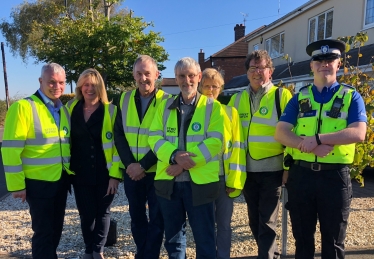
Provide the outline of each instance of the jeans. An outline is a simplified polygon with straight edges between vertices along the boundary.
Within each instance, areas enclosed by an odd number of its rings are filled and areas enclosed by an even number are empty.
[[[289,171],[289,177],[286,185],[288,190],[288,198],[287,209],[289,210],[293,234],[296,246],[295,259],[310,259],[314,258],[315,248],[315,236],[317,220],[320,222],[321,242],[322,246],[321,253],[321,258],[326,259],[341,259],[345,258],[344,243],[348,221],[351,200],[352,198],[352,189],[349,168],[347,167],[341,169],[324,171],[313,171],[308,168],[292,165]]]
[[[216,229],[217,227],[216,234],[216,245],[217,249],[216,258],[219,259],[230,259],[231,237],[232,233],[231,224],[231,219],[233,211],[233,201],[235,200],[229,197],[226,192],[226,187],[225,176],[220,176],[220,194],[218,198],[214,201],[215,209],[215,215]]]
[[[131,220],[131,229],[135,244],[136,244],[137,250],[135,258],[140,259],[144,258],[146,259],[159,258],[160,250],[162,244],[164,229],[164,225],[160,208],[155,192],[154,183],[154,179],[155,173],[146,173],[145,177],[138,181],[134,181],[123,171],[125,193],[129,203],[129,209]],[[148,203],[149,213],[149,220],[146,213],[146,203]]]
[[[191,227],[196,245],[196,258],[199,259],[203,258],[214,259],[216,258],[215,238],[214,227],[214,211],[213,202],[197,206],[193,206],[191,185],[189,181],[184,182],[175,182],[172,195],[170,200],[157,196],[160,205],[165,224],[165,241],[164,245],[171,259],[186,259],[186,213],[187,213],[189,223]]]
[[[258,246],[258,259],[269,259],[278,258],[279,254],[276,239],[276,229],[279,209],[282,180],[283,170],[279,171],[273,172],[247,172],[247,178],[243,192],[247,204],[249,221],[249,225]]]

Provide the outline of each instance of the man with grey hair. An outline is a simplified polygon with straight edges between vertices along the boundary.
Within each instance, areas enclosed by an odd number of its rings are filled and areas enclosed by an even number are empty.
[[[199,64],[193,59],[188,56],[178,61],[175,67],[175,76],[181,92],[174,98],[170,98],[161,104],[151,125],[149,140],[151,148],[158,158],[155,182],[155,187],[165,224],[165,247],[170,258],[186,258],[186,212],[191,227],[196,245],[196,258],[216,258],[215,236],[214,229],[214,200],[219,196],[219,164],[218,155],[222,149],[224,111],[221,108],[220,103],[197,92],[197,88],[202,76]]]
[[[149,128],[159,105],[165,99],[169,97],[167,93],[155,87],[155,82],[158,78],[159,74],[156,61],[151,57],[147,55],[140,55],[134,63],[133,68],[133,75],[136,82],[137,89],[122,94],[119,105],[121,113],[118,111],[114,128],[114,139],[122,164],[121,168],[123,173],[125,191],[129,204],[129,209],[131,220],[131,230],[137,249],[135,259],[158,259],[163,238],[164,225],[158,202],[155,194],[154,181],[157,158],[150,149],[148,142]],[[146,207],[147,202],[149,211],[147,218]]]
[[[26,200],[29,205],[33,231],[32,244],[32,255],[34,259],[46,259],[57,258],[56,250],[59,243],[63,227],[67,195],[70,185],[68,174],[73,173],[69,171],[70,155],[70,115],[59,99],[64,91],[66,78],[64,69],[56,63],[51,63],[43,66],[39,80],[40,88],[31,96],[18,101],[11,106],[6,116],[2,148],[2,155],[8,191],[12,192],[13,198],[20,198],[22,202]]]

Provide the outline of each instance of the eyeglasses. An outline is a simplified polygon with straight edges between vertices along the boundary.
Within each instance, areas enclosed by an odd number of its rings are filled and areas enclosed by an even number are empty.
[[[220,87],[215,85],[203,85],[203,89],[208,90],[213,89],[211,90],[216,90],[220,89]]]
[[[178,79],[183,80],[187,79],[185,78],[187,77],[192,80],[193,79],[197,76],[199,75],[197,74],[188,74],[187,76],[183,74],[179,74],[181,75],[177,75]]]
[[[252,73],[256,71],[263,72],[265,69],[270,68],[268,66],[264,67],[259,67],[251,66],[251,68],[250,66],[248,70],[251,74]]]

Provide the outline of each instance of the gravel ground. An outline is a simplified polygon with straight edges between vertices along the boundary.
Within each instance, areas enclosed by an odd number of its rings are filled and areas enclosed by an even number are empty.
[[[10,253],[27,256],[31,255],[31,238],[32,234],[31,225],[31,220],[28,211],[28,207],[27,203],[23,203],[9,196],[0,202],[0,253]],[[346,247],[349,249],[357,249],[367,247],[372,247],[374,244],[374,197],[368,198],[354,198],[352,202],[346,241]],[[117,219],[118,237],[117,244],[112,247],[107,247],[104,252],[107,259],[117,259],[134,258],[135,247],[130,230],[130,217],[128,211],[127,200],[123,190],[123,185],[121,184],[119,190],[120,190],[113,203],[112,210],[112,218]],[[65,223],[61,241],[57,251],[60,258],[79,258],[84,252],[84,244],[82,239],[78,212],[77,213],[74,197],[69,195],[66,211]],[[256,245],[248,225],[247,211],[244,199],[241,195],[235,201],[232,222],[233,232],[231,254],[232,257],[250,255],[256,255]],[[192,234],[189,228],[187,234],[188,245],[187,254],[188,258],[195,258],[195,253]],[[288,225],[287,254],[293,254],[295,249],[289,219]],[[277,231],[278,235],[277,238],[280,249],[281,247],[281,211],[280,211]],[[168,258],[164,248],[161,253],[161,258]],[[316,235],[316,240],[320,240],[320,235],[318,231]],[[316,243],[317,250],[320,250],[320,244]]]

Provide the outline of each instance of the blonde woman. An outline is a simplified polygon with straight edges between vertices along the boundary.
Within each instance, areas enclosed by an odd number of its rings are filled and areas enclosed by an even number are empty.
[[[68,102],[67,106],[71,115],[71,158],[70,169],[75,172],[72,182],[74,187],[75,197],[81,221],[81,226],[85,247],[84,259],[103,259],[103,249],[106,241],[110,223],[110,206],[117,191],[118,185],[121,178],[119,170],[119,160],[117,152],[113,143],[113,126],[117,110],[115,106],[109,103],[103,80],[99,72],[94,69],[87,69],[79,77],[75,91],[76,95],[75,99]]]
[[[224,130],[224,146],[220,158],[220,194],[218,198],[215,202],[215,219],[217,231],[216,232],[216,253],[217,259],[226,259],[230,258],[231,237],[231,219],[233,211],[233,198],[239,196],[244,186],[246,178],[245,161],[246,161],[245,154],[244,144],[238,112],[235,108],[227,106],[222,104],[222,109],[225,109]],[[202,94],[213,99],[217,99],[219,95],[222,91],[224,86],[224,79],[216,69],[208,68],[203,71],[199,89]]]

